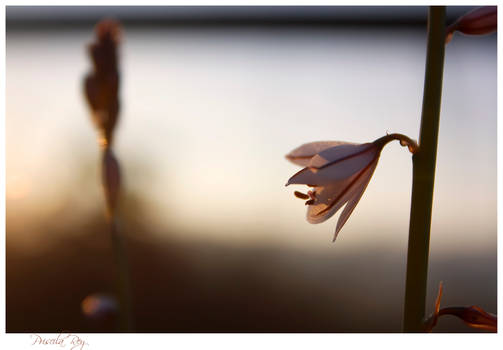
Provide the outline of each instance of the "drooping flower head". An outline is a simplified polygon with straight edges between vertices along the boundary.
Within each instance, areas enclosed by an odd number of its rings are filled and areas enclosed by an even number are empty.
[[[382,149],[386,143],[396,139],[404,146],[408,146],[412,154],[417,150],[417,143],[402,134],[390,134],[370,143],[359,144],[336,141],[328,141],[314,142],[302,145],[288,154],[286,158],[296,164],[305,167],[289,179],[286,185],[295,184],[303,184],[313,188],[305,194],[297,191],[294,193],[296,197],[307,200],[305,203],[308,207],[307,216],[307,221],[314,224],[323,222],[336,213],[342,206],[346,205],[338,220],[335,233],[334,240],[346,222],[362,196],[374,172]]]

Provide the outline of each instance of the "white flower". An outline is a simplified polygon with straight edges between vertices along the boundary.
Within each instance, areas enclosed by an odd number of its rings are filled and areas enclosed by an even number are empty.
[[[338,220],[335,233],[334,241],[362,196],[375,170],[381,151],[385,144],[394,139],[398,139],[403,146],[408,146],[410,151],[414,153],[417,148],[416,143],[404,135],[396,134],[389,134],[371,143],[358,144],[335,141],[312,142],[298,147],[286,156],[291,162],[305,167],[289,179],[286,185],[295,184],[304,184],[314,188],[306,194],[295,191],[296,197],[308,200],[304,203],[308,205],[307,218],[308,222],[314,224],[323,222],[336,213],[342,206],[346,205]]]

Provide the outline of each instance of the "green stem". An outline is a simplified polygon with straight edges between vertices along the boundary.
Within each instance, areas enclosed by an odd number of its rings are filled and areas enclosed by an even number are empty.
[[[427,280],[429,247],[434,181],[437,147],[442,86],[445,40],[445,6],[430,6],[428,20],[428,33],[426,66],[422,114],[419,141],[419,149],[413,156],[413,177],[409,233],[405,298],[403,328],[403,332],[423,332],[423,319],[425,315],[425,307]]]

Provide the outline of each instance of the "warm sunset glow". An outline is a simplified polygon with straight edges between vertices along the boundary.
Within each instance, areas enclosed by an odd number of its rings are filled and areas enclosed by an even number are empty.
[[[410,12],[426,17],[427,7],[396,8],[392,11],[367,8],[358,22],[325,22],[322,26],[297,22],[262,23],[260,15],[248,26],[239,21],[202,25],[164,19],[163,15],[190,16],[193,7],[162,8],[88,7],[35,8],[7,6],[5,115],[7,332],[52,332],[56,331],[113,332],[130,296],[137,332],[270,332],[395,332],[400,331],[406,270],[412,180],[411,142],[391,142],[384,147],[362,146],[396,132],[418,140],[425,69],[426,32],[422,22],[403,19]],[[497,158],[497,39],[495,34],[475,38],[457,35],[446,47],[431,236],[426,314],[432,313],[439,279],[446,283],[445,304],[476,305],[490,313],[497,309]],[[110,54],[110,47],[91,60],[96,24],[105,13],[121,20],[121,41],[117,48],[118,65],[107,75],[108,62],[96,63]],[[335,146],[334,139],[354,144],[342,153],[352,159],[340,167],[340,149],[297,154],[304,158],[294,164],[285,160],[286,153],[317,140]],[[465,324],[449,324],[449,317],[441,317],[434,331],[465,331]],[[374,13],[397,20],[392,24],[373,24]],[[264,7],[263,11],[279,11],[288,22],[299,13]],[[198,8],[202,17],[221,9]],[[327,19],[327,8],[309,13]],[[156,17],[155,23],[138,17],[143,13]],[[28,15],[17,23],[9,14]],[[340,10],[353,19],[353,7]],[[226,17],[239,9],[223,9]],[[131,295],[124,292],[129,278]],[[331,240],[344,224],[336,242]]]
[[[8,200],[18,200],[26,198],[30,194],[32,187],[32,179],[25,174],[17,174],[19,175],[10,176],[7,181],[7,191],[6,195]]]
[[[295,44],[288,40],[293,34],[287,31],[279,31],[246,44],[230,31],[187,32],[166,36],[154,32],[146,42],[135,30],[128,32],[124,47],[122,92],[123,108],[115,142],[116,152],[125,167],[140,163],[150,168],[148,177],[140,170],[135,173],[127,170],[126,184],[157,203],[148,211],[152,220],[163,227],[174,225],[182,230],[191,230],[191,236],[180,234],[182,238],[229,240],[240,242],[281,242],[287,245],[323,248],[333,229],[330,221],[313,227],[304,221],[304,208],[291,200],[291,190],[280,188],[297,167],[283,160],[283,155],[304,141],[341,139],[353,142],[364,142],[382,136],[387,130],[417,137],[420,103],[419,94],[424,73],[423,40],[414,32],[404,31],[393,35],[393,46],[385,49],[370,37],[362,37],[358,43],[347,39],[347,33],[336,31],[295,32]],[[442,235],[432,237],[438,247],[451,250],[453,240],[464,247],[491,247],[495,234],[495,121],[495,50],[489,37],[474,42],[461,37],[447,47],[442,124],[439,148],[433,227],[443,231]],[[39,33],[32,37],[9,37],[7,44],[7,160],[15,159],[19,153],[25,154],[24,170],[39,175],[35,187],[56,190],[62,173],[83,164],[74,155],[77,151],[93,165],[96,159],[95,131],[89,124],[89,116],[78,82],[88,69],[84,48],[92,33],[77,31],[70,37]],[[376,231],[386,231],[381,238],[399,246],[406,242],[410,197],[410,157],[396,144],[383,151],[371,184],[338,244],[356,246],[371,244]],[[22,176],[17,185],[6,183],[9,196],[27,195],[27,183]],[[458,232],[475,225],[480,235],[466,235],[464,243],[458,240]],[[461,190],[476,202],[452,203],[451,198]],[[36,49],[41,41],[53,46],[50,51]],[[97,169],[88,174],[90,183],[100,176]],[[58,85],[50,76],[51,69],[58,69]],[[235,235],[233,227],[245,227],[250,230]],[[376,38],[386,40],[388,32],[375,32]],[[9,177],[19,177],[14,167],[8,167]],[[387,101],[396,94],[400,95],[391,108]],[[459,216],[472,219],[464,223],[452,219]],[[468,52],[454,58],[454,49]],[[28,93],[33,103],[20,102]],[[219,50],[206,51],[212,42]],[[76,178],[72,171],[64,183]],[[73,63],[62,66],[56,63],[62,60]],[[48,82],[49,86],[41,87],[35,82]],[[262,72],[260,81],[252,71]],[[361,59],[369,56],[378,57],[372,61]],[[366,227],[370,219],[374,227],[370,230]],[[36,133],[49,127],[51,132]],[[470,143],[459,143],[463,139],[471,139]],[[36,61],[28,60],[35,55],[40,58]],[[209,87],[195,91],[194,86]],[[238,59],[228,55],[240,53]],[[477,123],[469,122],[477,115]],[[310,40],[315,33],[318,41]]]

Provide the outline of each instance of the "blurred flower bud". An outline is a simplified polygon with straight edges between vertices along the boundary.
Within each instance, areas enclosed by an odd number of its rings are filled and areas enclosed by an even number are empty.
[[[93,71],[87,74],[85,78],[84,85],[85,94],[92,113],[93,121],[97,128],[100,134],[100,143],[104,148],[111,144],[113,131],[118,118],[119,108],[119,101],[118,96],[119,82],[118,59],[117,50],[120,40],[120,26],[116,21],[110,20],[103,20],[96,25],[95,30],[97,41],[89,45],[88,49],[93,65]]]
[[[95,293],[87,296],[81,303],[81,309],[84,315],[92,319],[104,319],[115,316],[118,311],[118,306],[117,302],[114,297],[105,294]]]
[[[489,34],[497,30],[497,6],[485,6],[474,10],[460,17],[451,25],[447,28],[446,35],[446,44],[450,42],[452,39],[454,32],[457,31],[467,35],[480,35]]]

